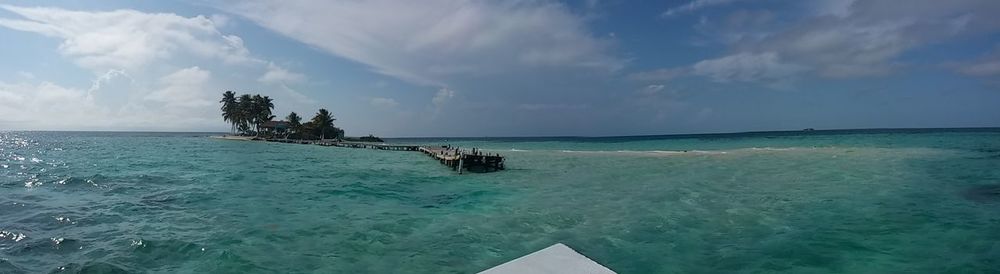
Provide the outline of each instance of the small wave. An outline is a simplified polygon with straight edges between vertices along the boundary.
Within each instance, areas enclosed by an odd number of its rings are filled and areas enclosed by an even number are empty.
[[[27,238],[26,234],[9,231],[3,230],[1,231],[0,232],[0,240],[7,240],[15,242],[18,242]]]
[[[81,250],[83,249],[83,245],[81,241],[76,239],[72,239],[60,237],[54,237],[50,239],[53,249],[58,250],[67,250],[65,251]]]
[[[58,223],[65,223],[72,224],[76,224],[76,222],[71,220],[69,217],[55,217],[55,218]]]
[[[652,150],[654,151],[650,151],[651,153],[666,154],[682,154],[685,152],[681,151],[672,151],[656,150]]]
[[[764,151],[788,151],[795,150],[798,148],[792,147],[783,148],[765,147],[753,147],[749,149],[751,150]]]
[[[812,151],[824,149],[835,149],[831,147],[750,147],[748,148],[720,149],[721,150],[701,150],[697,149],[683,150],[551,150],[551,152],[555,152],[581,154],[625,155],[652,156],[673,156],[696,155],[721,155],[734,154],[759,153],[782,152],[805,151]]]
[[[690,153],[707,154],[726,154],[729,152],[727,151],[713,151],[695,150],[691,150]]]
[[[44,184],[44,183],[33,177],[34,178],[29,178],[24,184],[25,188],[31,188],[38,187]]]
[[[54,237],[46,239],[39,239],[25,240],[20,244],[15,246],[10,250],[10,254],[20,255],[59,254],[65,254],[75,252],[83,249],[83,245],[82,241],[76,239],[60,237]]]
[[[41,212],[37,212],[32,210],[28,210],[16,216],[11,216],[11,221],[16,224],[28,227],[38,228],[44,230],[55,229],[69,225],[77,224],[75,220],[71,220],[67,217],[63,216],[53,216],[52,213],[43,211]],[[14,204],[14,206],[21,206],[24,204]]]
[[[567,153],[594,154],[603,154],[636,155],[673,155],[696,154],[726,154],[730,152],[726,151],[717,151],[695,150],[618,150],[614,151],[592,150],[560,150],[559,152]]]
[[[131,240],[130,246],[136,251],[142,253],[149,253],[159,256],[168,254],[160,254],[163,253],[169,253],[190,255],[205,251],[205,248],[191,242],[184,241],[173,239],[164,239],[162,240],[138,238]]]
[[[84,177],[77,177],[71,176],[51,181],[48,182],[60,189],[71,189],[94,188],[107,190],[112,188],[106,182],[111,181],[99,174],[94,176]]]
[[[131,254],[136,260],[144,262],[144,267],[156,268],[164,266],[174,265],[182,263],[204,255],[207,250],[205,247],[191,242],[174,239],[155,239],[137,238],[132,240],[130,246]]]

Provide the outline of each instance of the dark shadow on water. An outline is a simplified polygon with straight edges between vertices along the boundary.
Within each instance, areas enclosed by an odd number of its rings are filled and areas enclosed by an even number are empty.
[[[996,203],[1000,202],[1000,184],[990,184],[988,185],[979,185],[971,187],[963,191],[961,195],[965,198],[972,201],[984,203]]]
[[[27,273],[26,271],[18,267],[12,263],[5,259],[0,259],[0,273],[9,273],[14,274]]]
[[[98,274],[98,273],[105,274],[132,273],[116,265],[102,262],[88,262],[83,264],[73,263],[54,269],[49,273],[79,273]]]

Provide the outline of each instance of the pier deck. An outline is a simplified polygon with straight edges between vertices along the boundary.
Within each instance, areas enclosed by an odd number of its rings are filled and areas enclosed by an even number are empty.
[[[462,149],[445,146],[426,146],[397,144],[354,142],[349,142],[329,140],[300,140],[278,139],[268,139],[265,141],[272,142],[290,143],[301,144],[313,144],[323,146],[331,146],[351,148],[358,148],[399,151],[419,151],[439,161],[440,163],[457,171],[461,174],[466,170],[474,172],[489,172],[503,170],[505,169],[505,160],[504,156],[494,153],[485,153],[477,149]]]
[[[476,149],[471,150],[446,147],[420,147],[419,151],[423,152],[427,155],[436,159],[441,163],[457,171],[461,174],[465,169],[476,172],[489,172],[503,170],[505,169],[504,158],[501,154],[485,153]]]

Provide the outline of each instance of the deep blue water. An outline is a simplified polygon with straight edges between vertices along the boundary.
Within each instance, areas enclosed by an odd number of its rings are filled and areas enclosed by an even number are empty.
[[[521,138],[406,138],[389,142],[479,147],[508,156],[508,170],[496,173],[459,175],[418,153],[212,139],[205,133],[11,132],[0,133],[0,273],[117,273],[276,273],[473,273],[561,241],[619,273],[698,273],[743,272],[834,273],[993,273],[1000,265],[1000,129],[917,129],[913,130],[861,130],[587,138],[571,137]]]

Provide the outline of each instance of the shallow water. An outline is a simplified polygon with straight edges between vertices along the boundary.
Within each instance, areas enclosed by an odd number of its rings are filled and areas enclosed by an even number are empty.
[[[76,272],[89,273],[141,272],[234,273],[473,273],[561,241],[619,273],[717,273],[724,272],[895,273],[990,272],[1000,268],[1000,192],[1000,130],[889,130],[604,138],[397,139],[392,142],[476,146],[508,156],[506,172],[458,175],[419,153],[208,139],[207,134],[11,132],[0,133],[0,273]]]

